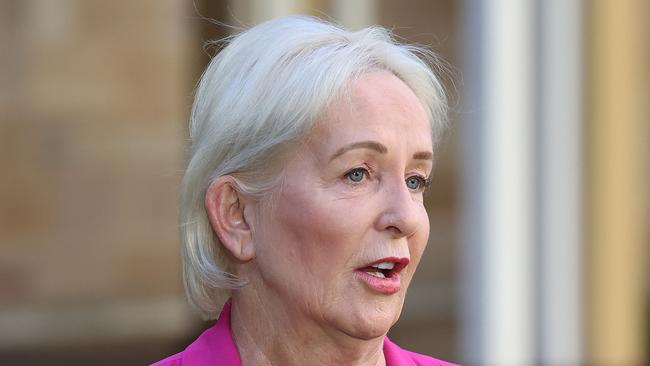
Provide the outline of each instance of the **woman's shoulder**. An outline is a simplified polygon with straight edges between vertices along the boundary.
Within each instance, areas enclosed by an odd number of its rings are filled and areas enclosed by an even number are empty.
[[[193,342],[184,350],[155,363],[149,366],[220,366],[241,366],[241,361],[230,332],[228,308],[213,326],[207,329]]]
[[[241,362],[239,356],[230,339],[226,339],[218,327],[214,326],[205,331],[193,342],[184,350],[174,355],[168,357],[149,366],[205,366],[209,365],[219,366],[223,365],[234,366],[240,366]],[[231,335],[227,334],[228,338]]]
[[[183,352],[180,352],[176,354],[154,363],[149,366],[182,366]]]
[[[427,355],[420,354],[403,349],[386,337],[384,343],[384,353],[386,360],[386,365],[389,366],[434,366],[458,366],[458,365],[437,359]]]
[[[430,356],[404,350],[403,350],[410,358],[414,365],[421,366],[459,366],[459,365],[438,359]]]
[[[194,366],[201,365],[241,365],[240,357],[229,349],[229,344],[219,341],[217,334],[214,334],[217,329],[214,327],[207,330],[194,342],[189,347],[182,351],[150,365],[151,366],[177,366],[190,365]],[[420,354],[403,349],[391,341],[386,337],[384,343],[384,352],[387,366],[458,366],[458,365],[437,359],[426,355]],[[218,349],[223,352],[217,352]]]

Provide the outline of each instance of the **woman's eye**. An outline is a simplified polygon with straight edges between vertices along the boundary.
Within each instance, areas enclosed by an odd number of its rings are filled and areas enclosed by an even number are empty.
[[[424,178],[420,176],[411,176],[406,179],[406,184],[409,189],[416,191],[423,191],[427,184],[427,180]]]
[[[363,168],[356,168],[352,170],[345,174],[345,177],[351,181],[357,183],[362,181],[368,174],[368,173],[367,169]]]

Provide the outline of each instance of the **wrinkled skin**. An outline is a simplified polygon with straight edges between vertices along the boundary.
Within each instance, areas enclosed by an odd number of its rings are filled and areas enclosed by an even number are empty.
[[[377,70],[352,82],[350,96],[335,102],[323,116],[310,136],[285,167],[281,186],[269,196],[269,202],[248,203],[245,216],[250,225],[255,258],[235,267],[237,274],[249,280],[250,284],[233,296],[233,332],[239,348],[252,350],[244,356],[244,363],[320,364],[313,359],[344,364],[383,364],[381,349],[383,337],[399,318],[407,289],[426,245],[429,233],[429,221],[423,202],[423,181],[432,170],[432,151],[431,128],[424,108],[412,91],[395,75]],[[357,277],[356,271],[371,262],[386,257],[408,258],[410,262],[400,273],[401,289],[393,294],[379,293]]]

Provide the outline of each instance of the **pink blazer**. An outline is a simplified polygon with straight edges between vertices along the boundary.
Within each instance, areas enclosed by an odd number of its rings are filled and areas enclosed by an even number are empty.
[[[155,363],[150,366],[242,366],[241,360],[232,337],[230,327],[230,302],[227,302],[222,311],[215,325],[205,331],[183,351]],[[458,366],[438,359],[404,350],[385,337],[383,349],[387,366]]]

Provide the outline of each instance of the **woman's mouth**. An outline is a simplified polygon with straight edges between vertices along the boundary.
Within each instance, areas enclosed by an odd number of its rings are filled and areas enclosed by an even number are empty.
[[[367,265],[356,270],[355,273],[359,279],[367,285],[371,290],[386,294],[393,294],[401,290],[400,272],[409,262],[409,258],[402,258],[388,257],[372,262]]]

